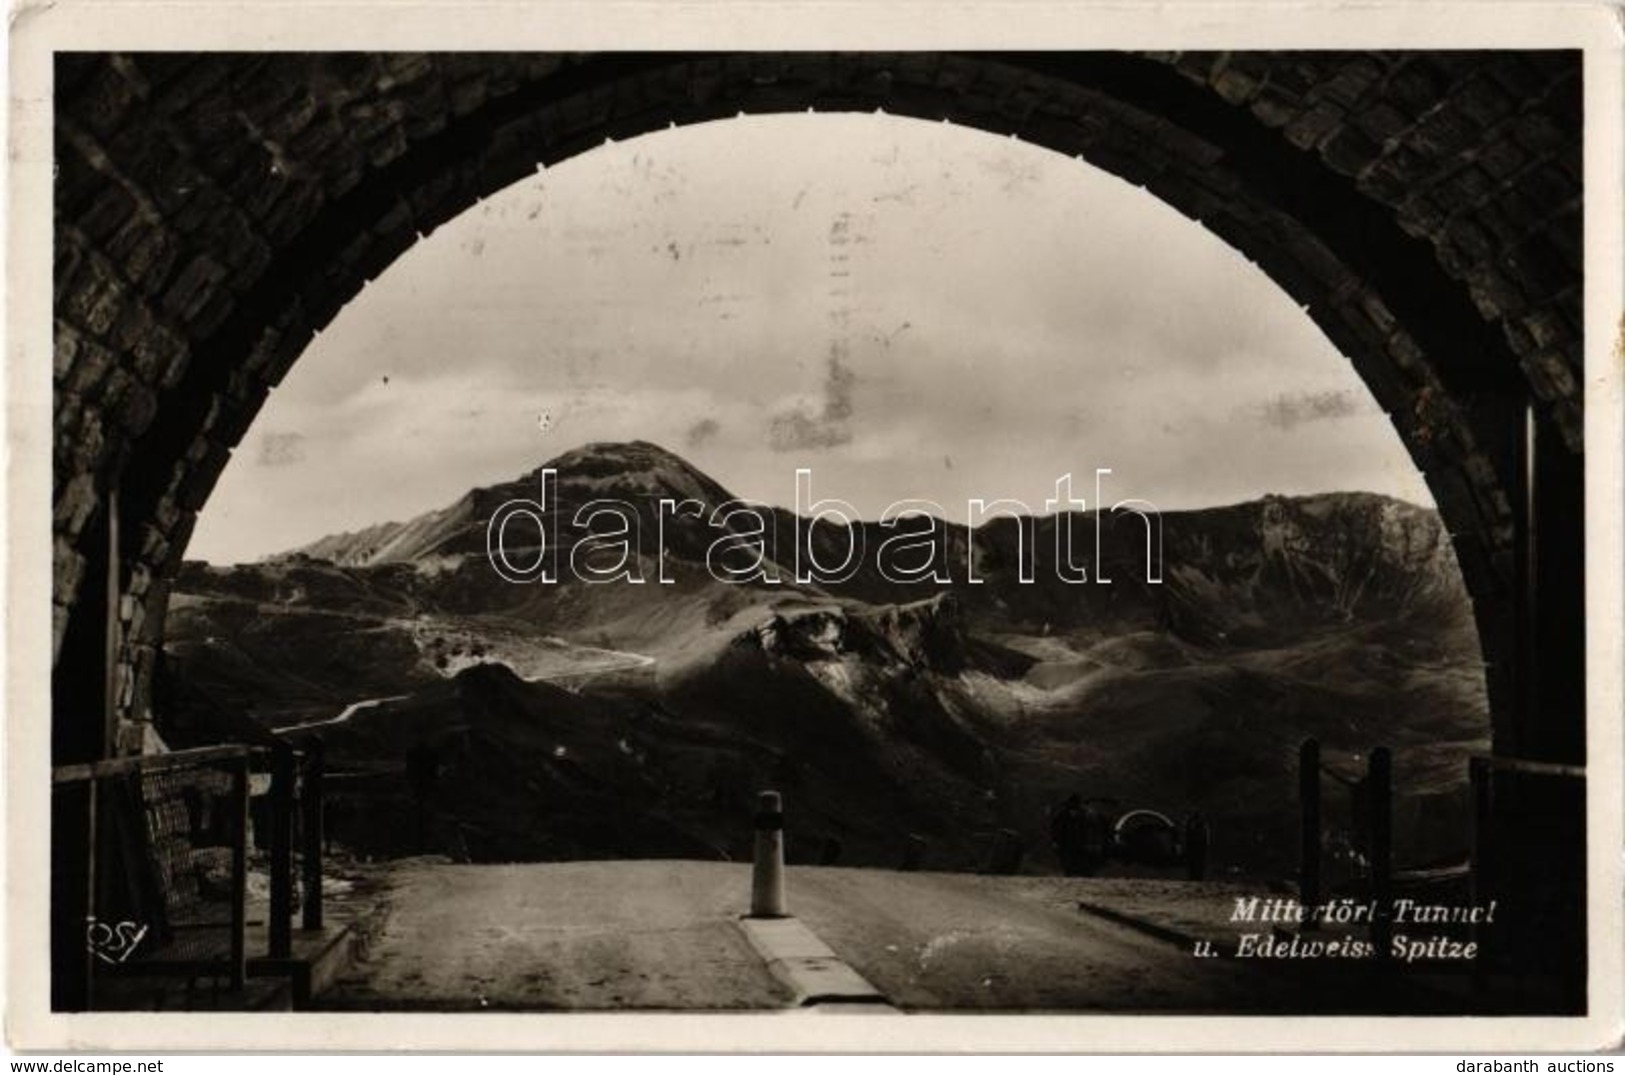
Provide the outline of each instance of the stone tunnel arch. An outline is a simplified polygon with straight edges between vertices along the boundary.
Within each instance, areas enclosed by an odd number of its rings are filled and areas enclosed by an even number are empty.
[[[199,510],[271,388],[344,304],[419,238],[493,191],[607,140],[744,113],[855,110],[954,122],[1075,156],[1145,188],[1232,244],[1285,289],[1356,366],[1428,481],[1451,535],[1479,621],[1498,753],[1571,761],[1584,759],[1578,661],[1580,430],[1580,67],[1577,53],[963,54],[791,54],[61,55],[57,62],[53,730],[58,762],[136,748],[172,578]],[[1570,513],[1534,542],[1530,527],[1542,497]],[[101,724],[106,693],[124,721],[113,731]],[[122,630],[108,649],[106,625],[116,611]]]

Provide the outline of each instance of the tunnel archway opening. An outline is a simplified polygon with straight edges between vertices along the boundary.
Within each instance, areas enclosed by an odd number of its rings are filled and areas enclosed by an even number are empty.
[[[408,556],[374,524],[449,510],[463,494],[590,441],[656,440],[746,499],[793,508],[791,466],[815,464],[818,493],[856,502],[861,518],[877,520],[884,504],[923,498],[959,513],[970,495],[1006,494],[1041,508],[1057,475],[1073,471],[1092,505],[1089,467],[1114,462],[1118,480],[1163,510],[1221,507],[1275,494],[1370,491],[1409,493],[1381,471],[1408,465],[1385,414],[1350,401],[1367,389],[1309,319],[1267,277],[1165,203],[1077,161],[986,133],[887,117],[790,115],[767,120],[735,119],[620,141],[506,188],[425,238],[336,317],[259,417],[277,425],[227,468],[214,496],[278,519],[301,512],[312,474],[352,515],[308,525],[303,541],[268,537],[254,516],[239,520],[237,538],[259,541],[237,563],[355,530],[364,542],[326,541],[313,554],[368,568]],[[1088,405],[1097,384],[1130,389],[1142,416],[1165,424],[1158,460],[1145,422],[1095,412],[1087,427],[1055,421]],[[431,659],[448,676],[465,667],[475,646],[524,670],[528,659],[489,640],[469,641],[455,624],[436,631]],[[953,312],[975,303],[976,321],[992,326],[1042,325],[995,363]],[[1438,717],[1463,744],[1487,744],[1487,714],[1472,667],[1472,720]],[[576,625],[566,634],[610,652],[641,649],[649,640]],[[818,168],[785,149],[766,177],[734,162],[794,144],[817,146]],[[191,572],[182,645],[200,642],[198,595],[218,588]],[[1264,510],[1258,524],[1286,534],[1305,521],[1285,500]],[[880,423],[908,430],[908,451],[875,459]],[[627,177],[672,171],[700,193],[683,198],[658,181],[640,187]],[[1316,446],[1358,419],[1341,448],[1383,457],[1379,465]],[[825,353],[844,391],[839,421],[819,418],[832,383]],[[1330,399],[1334,418],[1317,438],[1295,424]],[[277,409],[291,391],[308,401],[344,396],[332,411]],[[279,455],[299,429],[312,431],[309,465]],[[370,454],[355,442],[398,449],[389,469],[340,456]],[[619,294],[680,273],[676,297]],[[1166,326],[1192,321],[1172,339],[1135,337],[1121,325]],[[1348,593],[1315,592],[1352,615],[1362,584],[1350,579]],[[332,698],[332,713],[397,688],[357,688],[353,697]],[[702,416],[721,445],[680,443]],[[879,196],[894,220],[863,223],[859,209]],[[755,316],[741,294],[753,285],[775,297]],[[1221,644],[1226,627],[1187,628],[1191,641]],[[546,392],[561,379],[583,391],[583,410],[572,415],[569,392]],[[872,175],[840,166],[884,155],[892,162]],[[866,407],[877,376],[891,405],[881,414]],[[671,367],[669,389],[652,391],[650,366]],[[445,446],[470,448],[471,459],[442,468]],[[254,480],[291,472],[279,497]],[[781,443],[788,418],[801,420],[799,440]],[[1281,454],[1311,465],[1286,477]],[[384,561],[370,559],[366,545],[396,548]],[[404,497],[387,511],[373,501],[391,491]],[[764,346],[766,323],[790,343]],[[405,500],[406,490],[428,479],[438,486]],[[595,414],[591,402],[609,396],[618,408]],[[953,188],[932,204],[928,180]],[[898,190],[914,191],[911,207],[890,201]],[[942,178],[980,170],[986,182]],[[1125,250],[1135,241],[1152,249],[1137,259]],[[973,217],[957,229],[940,216]],[[1063,228],[1093,206],[1098,216]],[[1000,260],[1019,251],[1020,272]],[[753,234],[759,257],[741,252]],[[1065,615],[1043,625],[1062,633]]]

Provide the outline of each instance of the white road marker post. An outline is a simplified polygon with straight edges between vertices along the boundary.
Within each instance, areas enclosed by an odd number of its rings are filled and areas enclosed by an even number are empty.
[[[785,908],[783,817],[781,795],[775,791],[759,792],[754,820],[755,839],[750,918],[778,918],[789,917]]]

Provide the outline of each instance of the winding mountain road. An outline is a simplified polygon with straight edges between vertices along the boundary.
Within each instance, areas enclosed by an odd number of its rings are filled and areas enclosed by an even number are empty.
[[[271,730],[277,734],[296,731],[306,731],[318,728],[346,723],[359,711],[372,708],[388,702],[402,700],[410,696],[405,694],[367,699],[349,704],[336,716],[327,719],[279,727]]]

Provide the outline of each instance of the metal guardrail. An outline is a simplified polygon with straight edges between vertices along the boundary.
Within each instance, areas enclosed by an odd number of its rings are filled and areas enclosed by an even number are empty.
[[[266,749],[240,744],[218,746],[148,755],[140,755],[58,767],[53,770],[52,779],[53,784],[73,783],[131,774],[152,774],[179,769],[196,768],[218,761],[227,761]]]
[[[1351,779],[1322,763],[1319,741],[1308,737],[1299,748],[1299,778],[1300,848],[1298,878],[1299,902],[1307,908],[1319,905],[1324,895],[1322,867],[1324,844],[1321,776],[1331,776],[1347,789],[1350,797],[1353,828],[1365,863],[1363,888],[1376,907],[1370,934],[1380,960],[1387,957],[1392,930],[1393,849],[1392,836],[1392,753],[1386,746],[1377,746],[1367,754],[1365,775]]]
[[[247,978],[247,892],[251,748],[235,746],[61,767],[53,771],[53,794],[60,796],[84,794],[86,827],[78,853],[83,855],[87,1007],[94,1006],[96,983],[101,976],[135,972],[226,977],[233,989],[241,989]],[[229,856],[229,879],[222,901],[218,878],[209,873],[223,844]],[[226,920],[216,918],[225,902]],[[224,944],[213,934],[225,930]]]
[[[323,758],[319,742],[301,748],[228,745],[62,766],[52,770],[54,796],[84,796],[76,815],[86,819],[81,842],[73,852],[81,858],[84,892],[74,903],[85,910],[84,1007],[93,1007],[98,977],[160,975],[222,979],[241,990],[249,974],[249,860],[255,846],[265,846],[270,865],[264,958],[274,961],[291,959],[295,888],[300,888],[300,925],[307,930],[322,928]],[[256,812],[250,801],[258,797],[264,809]]]

